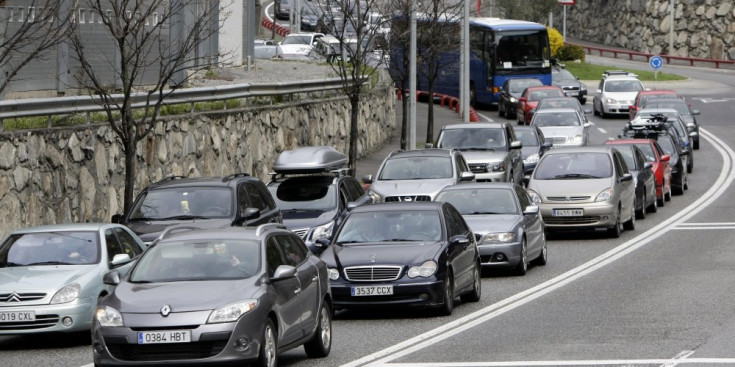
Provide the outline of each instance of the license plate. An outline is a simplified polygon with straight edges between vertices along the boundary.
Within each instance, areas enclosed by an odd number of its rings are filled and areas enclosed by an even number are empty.
[[[582,216],[584,215],[584,213],[583,209],[557,209],[553,210],[553,216],[558,217]]]
[[[0,323],[21,322],[35,321],[35,312],[30,311],[28,312],[21,311],[17,312],[0,312]]]
[[[579,93],[577,92],[566,92],[565,94],[568,96],[578,96]]]
[[[138,344],[153,344],[176,343],[187,343],[191,342],[191,330],[170,330],[168,331],[164,330],[162,331],[138,332]]]
[[[387,286],[365,286],[351,287],[351,296],[372,296],[393,295],[393,288],[392,284]]]

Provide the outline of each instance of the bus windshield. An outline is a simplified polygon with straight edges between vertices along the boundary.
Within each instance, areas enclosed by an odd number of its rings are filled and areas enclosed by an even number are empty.
[[[508,70],[547,67],[550,65],[550,54],[548,40],[546,32],[542,31],[505,31],[503,32],[496,32],[496,68],[499,70]]]

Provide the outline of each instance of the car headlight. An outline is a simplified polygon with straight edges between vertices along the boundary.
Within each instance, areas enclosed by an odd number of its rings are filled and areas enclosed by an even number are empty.
[[[437,262],[430,260],[425,262],[419,266],[413,266],[409,269],[408,274],[409,278],[424,277],[429,277],[435,274],[438,267]]]
[[[587,90],[587,86],[585,84],[581,83],[580,87],[580,91],[585,91]]]
[[[329,268],[328,271],[328,275],[330,280],[336,280],[340,278],[339,270],[334,268]]]
[[[513,242],[516,238],[515,232],[506,232],[504,233],[490,233],[483,235],[481,239],[480,244],[493,243],[502,243]]]
[[[66,286],[60,289],[51,299],[50,304],[61,304],[71,302],[75,300],[79,295],[81,288],[79,284],[75,283]]]
[[[495,163],[491,163],[487,166],[490,167],[491,171],[496,172],[501,172],[505,171],[505,162],[499,162]]]
[[[214,310],[209,317],[207,323],[220,323],[237,321],[242,315],[256,308],[258,304],[258,300],[248,300],[224,306]]]
[[[100,325],[104,327],[123,327],[123,319],[121,313],[115,309],[108,306],[98,306],[95,313],[95,318]]]
[[[542,201],[540,195],[538,194],[534,191],[530,189],[527,189],[527,192],[529,196],[534,204],[540,204]]]
[[[329,223],[319,226],[315,227],[312,233],[311,240],[315,241],[320,238],[327,238],[331,237],[333,228],[334,226],[334,222],[329,222]]]
[[[572,137],[572,136],[567,137],[567,143],[574,144],[581,144],[583,141],[583,135],[579,134],[576,135]]]
[[[599,202],[606,201],[610,200],[613,196],[614,192],[612,188],[609,188],[604,190],[599,194],[598,194],[595,200],[595,202]]]
[[[369,195],[373,201],[373,202],[377,203],[382,202],[383,198],[380,194],[372,190],[369,190],[367,193],[368,197]]]
[[[524,159],[524,164],[538,163],[536,162],[538,162],[540,158],[539,154],[533,154]]]
[[[612,98],[607,98],[606,101],[606,103],[611,104],[617,104],[617,100],[616,100]]]
[[[518,100],[516,98],[512,97],[510,97],[509,101],[512,103],[516,103]]]

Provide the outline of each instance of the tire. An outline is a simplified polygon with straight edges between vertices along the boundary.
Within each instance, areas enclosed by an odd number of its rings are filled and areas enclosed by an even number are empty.
[[[498,113],[500,117],[505,117],[507,113],[506,112],[505,108],[504,108],[500,106],[504,106],[506,104],[498,102]]]
[[[277,356],[278,344],[277,333],[273,323],[270,318],[267,318],[262,337],[258,359],[252,366],[257,367],[277,367]]]
[[[517,118],[515,110],[511,109],[508,109],[508,105],[506,104],[505,108],[506,118],[511,119]]]
[[[599,116],[599,113],[596,106],[598,106],[594,103],[594,99],[593,102],[593,115],[595,116]]]
[[[658,198],[655,198],[652,203],[648,206],[647,211],[650,213],[657,213],[659,204],[659,200]],[[662,199],[660,201],[663,201],[663,197]]]
[[[329,355],[331,349],[332,341],[331,315],[332,315],[330,307],[326,301],[324,301],[320,309],[317,323],[317,327],[315,332],[313,338],[304,344],[304,349],[308,357],[313,358],[323,358]]]
[[[541,235],[543,236],[542,241],[543,239],[543,247],[541,252],[537,258],[533,260],[534,265],[536,265],[543,266],[547,264],[548,260],[548,254],[547,245],[545,237],[545,235]]]
[[[453,276],[451,270],[447,270],[444,282],[443,303],[439,310],[439,315],[444,316],[449,316],[452,314],[454,305],[454,281]]]
[[[526,275],[528,269],[527,248],[527,241],[525,237],[523,237],[521,247],[522,245],[521,252],[521,259],[519,263],[514,270],[515,275],[522,276]]]
[[[683,187],[684,190],[688,190],[689,189],[688,182],[688,174],[687,177],[685,179]]]
[[[643,199],[642,201],[640,210],[636,209],[635,213],[636,219],[645,219],[646,217],[646,213],[647,207],[646,203],[647,199],[646,192],[646,188],[644,187]]]
[[[621,224],[620,219],[620,212],[619,209],[617,214],[616,212],[616,223],[611,227],[607,229],[608,235],[612,238],[619,238],[622,232]]]
[[[693,147],[695,150],[699,150],[699,138],[697,138],[699,137],[695,138],[693,143]]]
[[[693,155],[694,154],[690,154],[689,157],[689,159],[687,163],[687,173],[692,173],[694,168]],[[691,152],[689,153],[694,153],[692,152]]]
[[[477,262],[474,269],[473,282],[473,289],[468,293],[461,295],[460,298],[463,302],[476,302],[480,301],[481,297],[481,286],[482,288],[481,279],[481,265]]]
[[[672,191],[671,187],[669,191],[669,192],[664,195],[664,200],[667,201],[671,201],[672,195],[671,189]],[[662,204],[661,206],[663,206]]]
[[[631,231],[635,229],[635,224],[636,216],[635,205],[634,205],[631,211],[631,216],[629,220],[624,223],[624,229],[627,230]]]

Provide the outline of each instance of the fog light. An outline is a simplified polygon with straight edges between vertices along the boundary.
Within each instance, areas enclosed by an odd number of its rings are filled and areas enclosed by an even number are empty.
[[[67,316],[67,317],[62,318],[62,322],[63,326],[68,327],[70,327],[73,323],[73,322],[72,318]]]
[[[602,220],[607,220],[610,218],[607,216],[602,216]]]
[[[498,253],[496,256],[497,261],[505,261],[505,255],[502,253]]]
[[[424,300],[428,300],[429,298],[429,294],[425,293],[423,293],[419,295],[419,299]]]
[[[244,337],[239,337],[235,342],[235,348],[239,351],[243,351],[247,349],[249,345],[249,343],[248,339]]]

